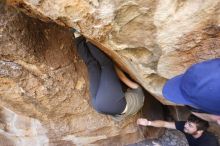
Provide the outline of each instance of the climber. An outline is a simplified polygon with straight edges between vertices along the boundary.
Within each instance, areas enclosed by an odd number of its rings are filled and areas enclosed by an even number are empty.
[[[220,58],[216,58],[218,59],[214,59],[206,61],[201,62],[193,65],[183,74],[177,76],[167,81],[163,88],[163,96],[167,99],[173,102],[178,104],[187,105],[187,106],[192,113],[193,114],[205,120],[209,121],[216,122],[220,125],[220,69]]]
[[[162,127],[172,129],[176,129],[182,132],[185,136],[189,144],[189,146],[219,146],[219,144],[217,138],[211,133],[207,131],[209,124],[208,122],[199,118],[194,115],[191,114],[188,118],[188,120],[186,121],[169,122],[165,121],[158,120],[152,121],[146,120],[148,119],[141,118],[137,120],[137,124],[140,125],[145,126]]]
[[[83,60],[87,67],[89,76],[90,88],[90,93],[92,97],[92,104],[95,110],[103,114],[111,115],[112,118],[117,121],[121,121],[128,116],[136,114],[142,107],[144,103],[144,94],[141,87],[133,81],[129,80],[119,68],[114,66],[114,64],[110,58],[106,56],[103,52],[77,32],[74,32],[76,48],[79,55]],[[124,93],[120,82],[119,78],[127,85],[131,88]]]

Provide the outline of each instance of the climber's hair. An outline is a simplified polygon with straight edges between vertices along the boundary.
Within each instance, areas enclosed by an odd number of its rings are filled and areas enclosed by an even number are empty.
[[[195,123],[197,127],[197,130],[201,130],[206,131],[209,127],[209,123],[206,121],[200,118],[199,118],[196,116],[192,114],[188,117],[188,120],[186,121],[190,122]]]

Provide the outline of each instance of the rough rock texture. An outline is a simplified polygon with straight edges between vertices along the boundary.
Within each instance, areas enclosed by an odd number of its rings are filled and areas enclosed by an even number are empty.
[[[187,141],[183,133],[180,132],[176,130],[170,130],[168,129],[166,130],[164,135],[157,139],[144,140],[144,141],[138,143],[126,145],[129,146],[189,146]]]
[[[88,89],[88,84],[87,71],[85,65],[81,59],[77,56],[72,34],[69,30],[54,23],[47,23],[31,18],[16,10],[9,7],[5,7],[0,2],[0,145],[9,146],[31,146],[42,146],[53,145],[57,146],[88,145],[123,145],[133,143],[144,139],[136,125],[136,120],[140,113],[122,122],[118,123],[114,122],[110,117],[99,114],[93,110],[90,104],[90,99]],[[151,131],[142,131],[149,137],[154,138],[163,133],[163,130],[152,128]],[[162,114],[161,103],[154,101],[158,109],[156,117],[162,119]],[[154,116],[153,108],[147,106],[151,103],[147,102],[144,106],[153,110],[148,117]]]
[[[152,94],[160,101],[165,104],[172,104],[162,98],[161,90],[166,80],[167,79],[184,72],[186,68],[195,63],[220,56],[220,43],[219,39],[220,31],[220,1],[218,0],[166,0],[158,0],[156,1],[150,0],[76,0],[72,1],[66,0],[8,0],[8,3],[20,8],[31,15],[46,21],[54,21],[62,25],[75,28],[81,32],[96,43],[130,74],[134,79],[140,83]]]
[[[1,127],[0,134],[1,138],[0,141],[0,145],[5,146],[11,146],[15,145],[19,146],[24,145],[24,146],[33,145],[33,143],[36,145],[41,146],[49,142],[49,140],[46,134],[48,132],[47,131],[38,120],[31,118],[19,115],[5,108],[1,108],[0,110],[1,120]]]
[[[220,57],[220,0],[165,0],[98,0],[76,0],[72,1],[68,0],[7,0],[8,4],[12,5],[30,15],[47,22],[55,22],[66,27],[72,27],[77,29],[105,52],[127,72],[132,78],[138,82],[148,91],[163,104],[172,104],[163,98],[161,92],[163,86],[167,79],[184,72],[190,65],[203,60]],[[86,71],[84,64],[80,61],[75,52],[71,34],[65,29],[51,23],[46,24],[31,18],[24,17],[24,15],[13,12],[6,11],[1,7],[0,28],[0,92],[2,110],[13,111],[14,115],[24,116],[30,120],[38,120],[40,129],[46,129],[47,137],[50,145],[94,144],[105,145],[116,142],[122,144],[130,143],[141,138],[138,134],[135,125],[135,117],[119,124],[112,121],[109,117],[98,114],[90,108],[89,102],[88,85]],[[10,142],[16,143],[16,140],[11,142],[5,133],[0,138],[2,139],[6,138]],[[44,130],[40,135],[45,136]],[[4,128],[4,119],[2,123]],[[30,132],[36,134],[38,137],[38,133]]]

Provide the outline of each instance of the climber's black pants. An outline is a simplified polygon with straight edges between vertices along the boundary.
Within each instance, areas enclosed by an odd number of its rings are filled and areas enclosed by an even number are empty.
[[[126,106],[126,102],[124,96],[124,92],[122,91],[122,87],[119,79],[114,69],[113,62],[102,52],[95,46],[89,42],[86,42],[85,38],[81,37],[76,38],[76,44],[77,50],[79,54],[84,61],[87,66],[88,70],[90,85],[90,93],[92,97],[92,104],[93,106],[98,112],[111,115],[114,115],[122,113]]]

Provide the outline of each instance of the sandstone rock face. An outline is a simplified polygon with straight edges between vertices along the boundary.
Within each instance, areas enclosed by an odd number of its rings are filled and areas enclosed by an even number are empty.
[[[8,0],[9,3],[23,10],[27,13],[31,15],[46,21],[54,21],[62,25],[75,28],[89,38],[114,59],[119,64],[137,81],[143,86],[161,102],[165,104],[171,104],[162,97],[161,90],[166,80],[174,76],[182,73],[191,65],[201,61],[219,57],[220,55],[220,43],[219,39],[220,31],[220,0],[197,0],[193,1],[187,0],[159,0],[155,1],[149,0],[79,0],[72,1],[64,0]]]
[[[46,146],[48,145],[52,146],[93,145],[123,145],[133,143],[142,140],[143,138],[136,125],[136,119],[140,114],[133,116],[125,121],[118,123],[113,121],[110,117],[100,114],[93,110],[90,104],[90,99],[88,89],[88,84],[87,71],[85,65],[81,59],[77,56],[72,34],[68,30],[53,23],[45,23],[36,19],[31,18],[14,9],[5,7],[0,3],[0,145],[9,146]],[[159,135],[156,129],[152,129],[148,132],[150,137],[154,137]]]
[[[1,108],[1,127],[0,134],[2,138],[1,137],[0,144],[3,146],[22,145],[26,146],[30,145],[34,145],[33,144],[37,146],[48,145],[49,141],[49,140],[46,134],[47,132],[47,130],[41,125],[40,121],[39,121],[35,119],[19,115],[5,108]]]
[[[121,123],[114,123],[109,117],[98,114],[92,109],[89,102],[88,83],[86,69],[83,63],[76,54],[71,34],[64,28],[50,23],[52,21],[62,26],[75,28],[103,50],[135,80],[138,82],[157,99],[164,104],[173,104],[162,97],[162,88],[167,79],[182,73],[191,65],[197,62],[214,58],[220,57],[220,0],[196,0],[192,1],[188,0],[159,0],[155,1],[149,0],[78,0],[71,1],[67,0],[7,0],[8,4],[15,6],[29,15],[42,20],[48,23],[46,24],[34,19],[29,18],[13,10],[5,10],[1,5],[0,13],[0,91],[2,115],[6,115],[10,114],[19,118],[17,119],[25,119],[29,122],[20,122],[25,126],[16,128],[23,130],[27,129],[41,130],[40,134],[30,130],[29,135],[30,140],[34,136],[41,136],[45,145],[86,145],[90,144],[103,145],[127,144],[139,140],[143,137],[138,134],[135,122],[138,115]],[[7,131],[7,119],[1,122],[1,132],[0,140],[4,139],[5,143],[9,145],[16,145],[18,140],[12,140],[14,135],[18,136],[15,130]],[[37,121],[37,128],[31,128],[32,121]]]

